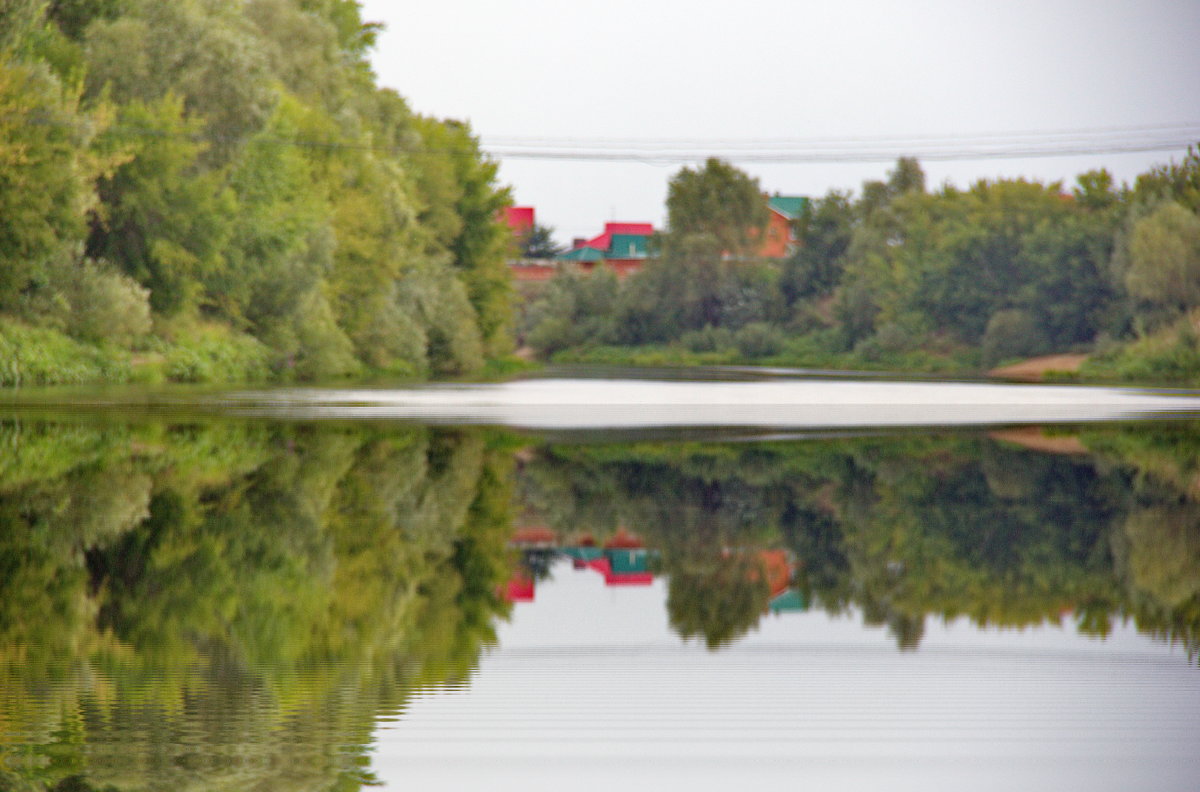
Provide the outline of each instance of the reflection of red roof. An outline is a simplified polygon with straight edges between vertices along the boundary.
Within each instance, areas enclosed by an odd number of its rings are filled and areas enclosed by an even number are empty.
[[[639,549],[645,547],[644,543],[641,539],[629,532],[623,527],[619,527],[614,535],[604,542],[603,548],[608,549]]]
[[[653,581],[653,575],[648,572],[634,572],[624,573],[612,572],[610,561],[606,558],[602,557],[586,562],[586,566],[600,572],[604,575],[606,586],[639,586],[650,585]]]
[[[557,543],[557,536],[555,532],[543,526],[524,526],[516,529],[511,538],[510,542],[514,544],[535,545],[553,545]]]
[[[535,591],[535,584],[532,579],[521,577],[517,577],[508,581],[505,588],[504,597],[508,602],[530,602],[534,601]]]
[[[777,596],[787,590],[790,584],[792,575],[792,566],[786,550],[774,549],[776,550],[763,550],[758,554],[763,563],[763,567],[772,597]]]

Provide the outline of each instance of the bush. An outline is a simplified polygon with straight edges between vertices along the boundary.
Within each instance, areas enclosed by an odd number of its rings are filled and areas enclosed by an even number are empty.
[[[271,349],[253,337],[235,332],[221,325],[198,325],[177,333],[175,341],[161,350],[164,356],[166,377],[171,381],[192,383],[235,382],[261,381],[268,377]]]
[[[29,327],[16,322],[0,319],[0,385],[9,387],[112,382],[123,382],[130,378],[130,365],[126,355],[76,341],[53,329]]]
[[[1173,327],[1145,336],[1123,346],[1107,348],[1087,361],[1081,371],[1086,375],[1151,383],[1160,382],[1200,384],[1200,339],[1190,321],[1185,318]]]
[[[686,333],[680,337],[681,344],[690,351],[698,353],[720,351],[734,348],[734,333],[725,327],[715,327],[707,324],[703,329]]]
[[[73,280],[65,289],[71,312],[67,321],[68,332],[76,337],[93,341],[107,341],[127,347],[151,331],[149,291],[127,276],[112,270],[104,264],[90,260],[84,260],[77,269]]]
[[[777,327],[761,322],[753,322],[743,327],[733,334],[734,345],[743,357],[755,359],[766,357],[779,353],[783,347],[784,335]]]
[[[1045,334],[1034,316],[1026,311],[1010,309],[995,312],[989,321],[982,340],[981,349],[984,364],[989,366],[1010,358],[1027,357],[1045,353],[1048,349],[1048,344]]]

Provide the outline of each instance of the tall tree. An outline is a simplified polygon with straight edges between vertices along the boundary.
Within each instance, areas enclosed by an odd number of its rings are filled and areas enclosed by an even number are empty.
[[[709,158],[701,169],[683,168],[669,181],[667,203],[669,233],[667,240],[679,240],[692,235],[708,235],[714,239],[722,252],[737,257],[752,256],[760,241],[769,216],[769,211],[758,181],[724,160]]]

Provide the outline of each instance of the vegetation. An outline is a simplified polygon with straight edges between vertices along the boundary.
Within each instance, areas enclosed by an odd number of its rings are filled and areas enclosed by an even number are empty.
[[[756,628],[773,592],[765,574],[764,550],[795,562],[793,586],[809,605],[885,628],[904,650],[919,647],[927,620],[964,618],[982,626],[1021,627],[1072,621],[1083,635],[1104,635],[1120,620],[1200,655],[1200,433],[1175,425],[1092,427],[1073,437],[1093,454],[1048,455],[979,434],[909,434],[745,443],[534,444],[496,431],[200,420],[50,422],[25,416],[0,422],[0,773],[0,789],[357,789],[372,783],[365,756],[377,720],[401,712],[410,696],[427,687],[467,680],[509,609],[500,594],[517,561],[509,544],[517,516],[567,535],[589,532],[599,542],[621,530],[636,533],[654,550],[668,586],[666,609],[672,630],[716,650]],[[544,550],[526,559],[544,572]]]
[[[837,190],[809,202],[793,227],[799,244],[786,261],[763,261],[750,256],[763,205],[757,183],[728,164],[711,160],[702,170],[683,169],[672,181],[668,202],[668,231],[660,237],[660,257],[623,283],[604,277],[558,279],[529,311],[528,340],[543,355],[565,361],[690,363],[743,362],[820,367],[975,371],[1017,358],[1067,351],[1100,352],[1086,371],[1095,376],[1200,383],[1193,347],[1200,302],[1194,288],[1200,267],[1200,154],[1192,149],[1183,161],[1146,172],[1133,186],[1117,187],[1106,170],[1082,174],[1069,192],[1060,185],[1017,180],[982,181],[963,191],[949,186],[930,192],[916,160],[900,159],[885,181],[866,182],[857,197]],[[1157,362],[1142,359],[1153,347]]]
[[[495,184],[496,171],[465,124],[416,116],[399,95],[376,86],[365,58],[377,31],[361,20],[355,0],[17,0],[0,6],[0,382],[4,385],[125,379],[156,380],[316,379],[374,372],[407,376],[476,374],[511,351],[512,321],[505,255],[509,236],[495,218],[509,195]]]
[[[1106,635],[1115,621],[1131,619],[1145,632],[1184,644],[1193,656],[1200,655],[1200,516],[1197,506],[1200,454],[1195,427],[1162,426],[1157,429],[1095,428],[1077,437],[1094,455],[1053,455],[973,434],[848,438],[748,444],[701,443],[553,446],[523,468],[519,481],[528,519],[568,536],[586,533],[601,541],[620,527],[636,532],[659,554],[669,589],[667,605],[672,625],[683,637],[697,636],[714,649],[752,629],[767,610],[769,594],[755,565],[756,554],[767,549],[789,550],[797,565],[795,584],[804,600],[832,613],[859,612],[868,624],[886,626],[902,649],[919,646],[927,618],[966,618],[981,626],[1020,627],[1059,623],[1068,612],[1084,635]]]
[[[0,665],[0,789],[357,789],[373,782],[362,758],[377,717],[400,708],[414,691],[467,677],[494,636],[494,623],[508,611],[497,592],[507,577],[511,505],[511,452],[485,434],[406,429],[389,432],[234,424],[177,425],[51,424],[21,421],[0,423],[0,428]]]

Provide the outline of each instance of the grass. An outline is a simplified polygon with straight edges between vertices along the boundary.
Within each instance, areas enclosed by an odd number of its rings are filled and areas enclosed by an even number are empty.
[[[99,346],[78,341],[52,329],[31,327],[10,319],[0,318],[0,386],[10,387],[87,384],[106,382],[120,383],[129,381],[133,375],[128,352],[116,348]]]

